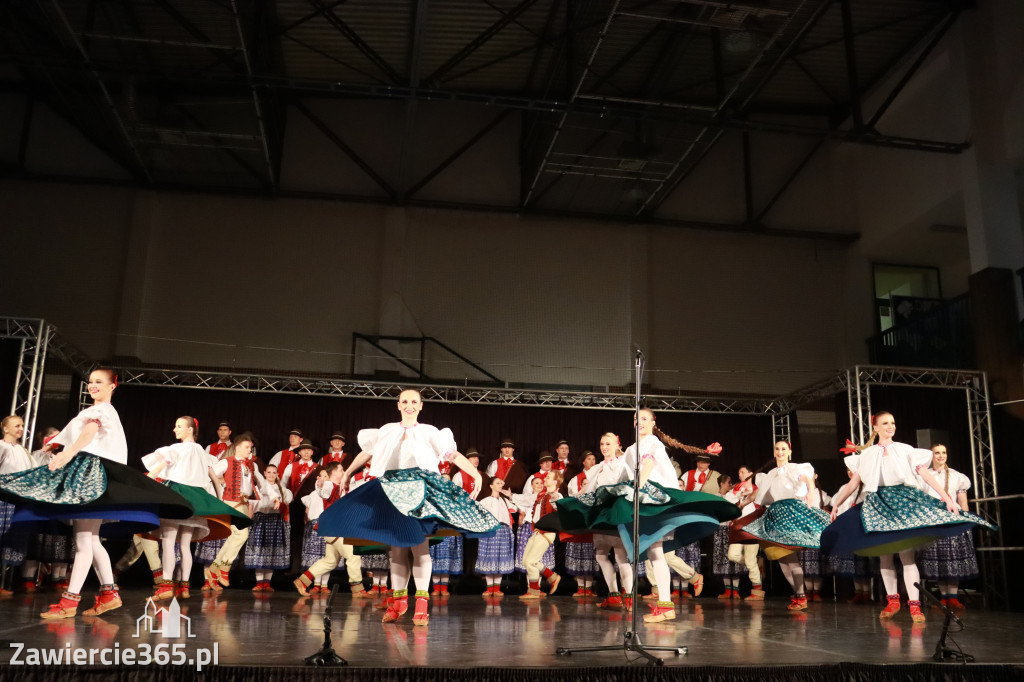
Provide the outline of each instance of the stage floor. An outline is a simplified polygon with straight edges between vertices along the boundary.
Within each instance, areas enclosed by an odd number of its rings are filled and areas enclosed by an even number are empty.
[[[413,627],[410,612],[396,623],[385,625],[370,599],[355,599],[344,593],[334,598],[332,646],[351,666],[469,668],[493,666],[537,668],[622,665],[638,657],[622,651],[623,633],[631,623],[625,615],[596,608],[599,600],[557,596],[530,603],[510,595],[497,602],[468,594],[432,599],[430,626]],[[667,665],[794,666],[855,662],[870,664],[908,664],[930,662],[943,622],[937,610],[930,611],[925,625],[912,625],[905,608],[893,622],[879,622],[877,606],[816,603],[804,614],[787,612],[788,600],[773,599],[763,602],[728,602],[704,598],[683,600],[675,621],[640,626],[641,640],[649,646],[688,647],[688,655],[659,654]],[[182,630],[190,626],[194,637],[167,638],[145,629],[146,590],[123,591],[125,606],[100,617],[44,622],[37,615],[56,599],[55,594],[17,595],[0,602],[1,664],[10,664],[18,642],[27,649],[111,648],[140,650],[143,644],[184,644],[185,655],[193,658],[193,650],[215,647],[220,666],[291,666],[318,651],[322,642],[325,597],[300,598],[296,593],[281,591],[262,596],[231,588],[214,597],[197,593],[181,604]],[[970,609],[964,616],[965,632],[953,635],[960,647],[983,664],[1024,664],[1024,614]],[[556,656],[558,647],[617,646],[616,651]]]

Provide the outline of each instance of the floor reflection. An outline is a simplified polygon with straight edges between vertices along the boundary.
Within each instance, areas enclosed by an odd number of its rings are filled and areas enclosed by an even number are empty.
[[[473,667],[500,664],[509,667],[544,667],[623,664],[623,643],[634,622],[630,612],[598,609],[599,600],[564,597],[522,601],[514,596],[488,597],[461,595],[431,600],[429,626],[413,627],[411,610],[395,623],[382,624],[383,602],[338,595],[331,606],[332,647],[355,666],[410,666]],[[710,599],[688,599],[677,606],[677,619],[648,625],[639,618],[648,609],[639,601],[637,632],[645,646],[688,647],[688,656],[659,653],[669,664],[788,665],[846,662],[905,663],[930,661],[943,625],[936,613],[930,613],[926,624],[912,624],[903,612],[891,621],[879,621],[876,606],[816,603],[807,612],[789,613],[785,599],[751,603]],[[195,637],[181,639],[187,649],[217,644],[221,665],[294,665],[321,648],[324,636],[324,619],[329,595],[302,597],[283,591],[256,595],[232,589],[199,595],[180,604],[180,616],[189,619]],[[124,592],[124,607],[99,616],[45,622],[37,616],[56,597],[44,594],[12,597],[0,603],[0,638],[38,648],[155,646],[169,641],[162,634],[144,631],[136,638],[137,620],[145,615],[147,592]],[[956,643],[983,663],[1024,663],[1018,635],[1024,631],[1024,614],[971,610],[965,615],[966,631],[956,634]],[[557,648],[610,647],[610,651],[568,656],[556,656]],[[10,662],[9,649],[0,661]]]

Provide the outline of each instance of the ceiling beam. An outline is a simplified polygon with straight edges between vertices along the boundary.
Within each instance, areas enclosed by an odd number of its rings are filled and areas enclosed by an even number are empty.
[[[849,244],[860,239],[860,233],[838,232],[823,229],[751,229],[748,225],[655,217],[639,220],[633,215],[554,210],[522,207],[518,205],[506,206],[447,201],[431,201],[410,199],[402,203],[404,207],[478,212],[488,214],[514,215],[530,218],[583,221],[607,224],[619,224],[631,227],[653,226],[708,231],[718,233],[744,234],[791,239],[800,239]],[[384,197],[325,192],[298,191],[282,188],[274,196],[278,198],[331,201],[380,205],[396,205],[394,201]],[[246,196],[250,197],[265,196],[264,192],[243,187],[198,185],[186,183],[158,182],[147,188],[152,189],[212,195]],[[29,173],[17,179],[29,181],[78,184],[99,186],[138,187],[138,183],[84,176]]]

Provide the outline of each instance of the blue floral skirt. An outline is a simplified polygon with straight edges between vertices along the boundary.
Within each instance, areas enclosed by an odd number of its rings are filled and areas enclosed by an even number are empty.
[[[515,564],[514,537],[510,526],[501,524],[493,536],[482,538],[478,541],[477,563],[475,569],[477,573],[485,575],[506,574],[513,572]]]
[[[100,533],[104,535],[129,535],[159,526],[159,519],[187,519],[193,515],[193,509],[189,502],[173,491],[134,469],[83,451],[64,466],[52,471],[43,466],[0,476],[0,499],[15,504],[17,509],[12,520],[12,524],[27,523],[38,524],[37,528],[45,528],[50,521],[64,522],[76,519],[96,519],[121,522],[114,524],[104,524]]]
[[[729,537],[730,530],[728,526],[722,526],[715,532],[714,539],[712,563],[714,574],[720,577],[727,578],[737,578],[748,574],[748,570],[745,565],[736,563],[728,559],[728,553],[730,544]]]
[[[279,514],[258,512],[254,514],[245,548],[245,567],[249,569],[273,570],[282,570],[290,567],[290,527]]]
[[[15,510],[14,505],[0,501],[0,545],[2,545],[2,553],[0,553],[0,564],[14,566],[20,565],[24,562],[30,534],[23,527],[15,526],[12,530],[11,523]]]
[[[565,564],[566,572],[572,576],[592,576],[601,572],[596,560],[595,548],[593,542],[564,542],[565,552]]]
[[[226,539],[219,539],[195,544],[196,548],[194,552],[194,557],[196,562],[202,565],[207,566],[211,565],[215,560],[217,555],[225,543]]]
[[[374,553],[368,553],[360,555],[361,563],[361,567],[365,570],[377,573],[382,572],[386,573],[390,571],[390,553],[388,549]]]
[[[917,564],[922,576],[929,579],[943,581],[953,580],[957,581],[975,578],[980,574],[972,537],[969,531],[958,535],[940,539],[920,550],[917,555]]]
[[[950,513],[942,501],[929,496],[913,486],[898,485],[879,488],[877,492],[869,493],[864,501],[843,513],[822,533],[821,549],[829,554],[853,553],[862,556],[881,556],[927,545],[941,538],[959,535],[978,525],[994,530],[996,527],[970,512]]]
[[[412,547],[420,544],[428,537],[442,530],[455,531],[469,537],[484,537],[496,531],[499,521],[476,502],[460,487],[438,473],[416,468],[389,471],[349,493],[328,507],[319,518],[319,533],[326,537],[334,536],[397,547]]]
[[[447,574],[460,576],[463,572],[463,542],[460,536],[445,536],[439,544],[429,546],[429,552],[432,562],[432,572],[437,575]]]
[[[318,533],[316,521],[307,521],[304,527],[303,541],[301,557],[301,564],[303,569],[307,569],[326,555],[326,547],[324,539]]]
[[[786,499],[773,502],[762,515],[744,526],[743,530],[758,541],[765,548],[773,547],[791,549],[797,548],[810,549],[818,549],[822,532],[829,524],[829,515],[817,507],[810,507],[801,500],[795,499]]]

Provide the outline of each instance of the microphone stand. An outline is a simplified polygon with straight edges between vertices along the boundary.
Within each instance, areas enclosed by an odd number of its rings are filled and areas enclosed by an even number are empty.
[[[925,597],[941,610],[946,617],[932,659],[939,662],[953,662],[966,663],[975,661],[975,657],[960,650],[952,650],[945,645],[951,621],[955,621],[963,631],[964,627],[963,623],[955,613],[929,592],[919,583],[914,583],[921,595]]]
[[[315,666],[330,667],[347,666],[348,662],[344,659],[336,654],[331,645],[331,604],[338,588],[335,584],[330,593],[325,608],[323,619],[324,627],[324,642],[320,651],[304,659],[305,665]]]
[[[639,624],[638,573],[640,553],[639,549],[640,497],[639,415],[641,407],[641,382],[644,364],[644,354],[639,348],[635,348],[635,377],[636,381],[634,423],[636,456],[633,484],[632,564],[633,578],[631,596],[632,604],[630,629],[624,633],[624,639],[621,646],[602,646],[569,648],[561,647],[556,649],[556,655],[570,655],[575,652],[590,652],[623,650],[627,652],[636,652],[642,655],[651,663],[657,666],[663,666],[665,661],[649,652],[654,651],[666,651],[685,656],[688,652],[687,646],[669,647],[644,645],[638,633]]]

